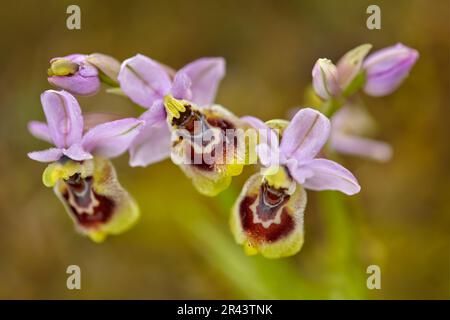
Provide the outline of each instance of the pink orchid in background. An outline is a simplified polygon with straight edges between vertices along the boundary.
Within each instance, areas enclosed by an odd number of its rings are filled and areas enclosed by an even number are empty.
[[[326,99],[336,97],[350,89],[353,91],[363,85],[364,92],[373,96],[381,96],[386,95],[394,91],[402,82],[407,76],[417,60],[419,55],[417,51],[413,49],[400,44],[382,49],[366,57],[372,46],[368,44],[364,44],[348,52],[341,58],[336,66],[328,59],[318,59],[314,66],[312,71],[313,85],[315,91],[321,98]],[[364,77],[361,82],[356,84],[356,88],[351,87],[353,83],[361,73],[363,71]]]
[[[128,118],[100,124],[83,134],[84,125],[80,107],[77,101],[70,93],[63,91],[47,90],[41,96],[41,101],[47,121],[47,123],[33,121],[29,123],[29,130],[36,137],[54,144],[56,147],[41,151],[29,152],[28,155],[31,159],[42,162],[52,162],[57,161],[64,157],[77,161],[81,161],[94,158],[93,156],[100,156],[108,158],[116,157],[126,151],[133,140],[137,135],[144,122],[138,119]]]
[[[306,108],[300,110],[289,123],[281,120],[272,120],[265,123],[256,118],[250,117],[242,118],[259,131],[259,135],[266,134],[267,138],[259,140],[266,141],[257,146],[258,157],[264,169],[248,179],[238,199],[233,208],[230,225],[236,241],[244,246],[246,253],[250,255],[260,253],[267,258],[277,258],[293,255],[299,251],[303,243],[303,216],[307,201],[305,189],[320,191],[325,190],[337,190],[348,195],[354,195],[360,191],[360,186],[352,173],[336,162],[317,157],[330,136],[330,120],[314,109]],[[273,129],[281,129],[281,140]]]
[[[219,83],[225,73],[225,62],[223,58],[202,58],[188,64],[181,69],[172,76],[167,67],[143,55],[139,54],[122,62],[121,69],[118,78],[122,91],[134,102],[148,109],[141,117],[147,123],[130,147],[130,166],[146,166],[152,163],[160,161],[170,156],[170,132],[166,120],[166,111],[164,107],[164,97],[170,95],[177,99],[183,99],[192,102],[201,107],[211,104],[214,100]]]
[[[393,152],[392,148],[388,143],[368,138],[365,135],[372,133],[374,128],[374,121],[365,109],[352,106],[344,106],[334,114],[331,120],[331,125],[330,148],[339,153],[368,158],[376,161],[385,162],[390,160]]]

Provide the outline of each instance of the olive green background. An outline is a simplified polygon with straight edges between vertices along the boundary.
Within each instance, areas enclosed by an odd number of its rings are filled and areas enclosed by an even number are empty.
[[[0,15],[0,232],[0,298],[50,299],[111,298],[141,299],[322,298],[431,298],[448,299],[450,295],[450,249],[449,226],[450,219],[449,90],[449,65],[450,14],[449,1],[149,1],[17,1],[2,1]],[[247,168],[244,174],[234,180],[231,188],[216,198],[206,198],[198,194],[181,171],[168,160],[146,168],[128,168],[126,155],[114,160],[121,182],[141,204],[142,218],[132,230],[98,245],[75,233],[72,223],[51,190],[41,184],[41,175],[45,166],[27,158],[26,152],[45,148],[47,144],[33,138],[26,130],[28,120],[44,120],[39,94],[51,86],[45,81],[49,58],[68,54],[100,52],[124,59],[139,52],[177,68],[201,56],[224,56],[227,61],[227,75],[220,86],[217,101],[240,116],[251,114],[266,120],[286,117],[289,109],[302,104],[305,89],[311,80],[311,68],[318,57],[328,57],[335,61],[349,49],[368,41],[377,49],[400,42],[419,50],[420,59],[403,85],[394,94],[380,98],[363,97],[379,126],[379,138],[392,144],[395,151],[391,162],[384,164],[343,156],[338,160],[354,172],[362,186],[361,194],[346,198],[331,192],[308,192],[309,203],[305,213],[305,243],[301,252],[292,258],[275,260],[244,256],[242,248],[235,244],[228,229],[229,210],[245,180],[256,168]],[[93,97],[79,99],[84,111],[109,110],[126,116],[139,114],[128,100],[102,92]],[[82,271],[82,291],[71,291],[66,288],[66,266],[78,264]],[[66,27],[66,8],[70,3],[81,6],[82,30],[69,31]],[[382,30],[366,29],[366,7],[377,3],[382,9]],[[379,264],[382,274],[382,289],[371,291],[366,288],[366,266]]]

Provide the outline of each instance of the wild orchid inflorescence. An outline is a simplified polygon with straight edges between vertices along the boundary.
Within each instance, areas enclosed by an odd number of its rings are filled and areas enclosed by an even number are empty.
[[[319,59],[313,67],[311,101],[315,108],[297,108],[291,120],[270,120],[266,122],[251,116],[238,117],[224,107],[214,103],[217,88],[225,73],[225,62],[223,58],[202,58],[192,62],[177,71],[150,58],[139,54],[122,62],[103,54],[77,54],[51,59],[47,80],[62,91],[47,90],[40,96],[47,122],[29,122],[29,130],[35,136],[53,144],[52,148],[27,154],[32,160],[49,163],[43,174],[43,185],[53,188],[80,232],[97,242],[103,241],[107,235],[120,233],[131,227],[139,217],[139,209],[135,201],[119,183],[110,159],[129,151],[131,166],[146,166],[170,157],[192,181],[197,191],[208,196],[214,196],[229,187],[233,176],[240,175],[244,167],[256,164],[261,169],[247,180],[232,210],[230,225],[236,241],[244,246],[246,254],[259,253],[268,258],[277,258],[293,255],[299,251],[303,243],[303,216],[307,201],[306,190],[336,190],[348,195],[354,195],[361,189],[354,175],[340,164],[325,158],[329,151],[333,151],[384,160],[391,156],[390,145],[361,136],[370,126],[371,120],[358,98],[361,91],[373,96],[381,96],[393,92],[406,77],[418,58],[418,52],[400,44],[383,49],[368,56],[371,46],[366,43],[346,53],[335,66],[329,59]],[[131,101],[145,109],[139,118],[116,119],[104,114],[83,114],[74,95],[87,96],[97,93],[103,84],[110,86],[106,91],[128,97]]]

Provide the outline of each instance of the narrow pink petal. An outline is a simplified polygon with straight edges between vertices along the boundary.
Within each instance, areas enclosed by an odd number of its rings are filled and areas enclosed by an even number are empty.
[[[173,84],[171,90],[172,95],[177,99],[182,99],[191,100],[192,96],[192,92],[190,88],[191,88],[192,82],[188,75],[186,73],[182,72],[178,72],[175,76],[173,82]]]
[[[52,143],[52,140],[47,124],[42,122],[36,121],[30,121],[28,124],[28,129],[32,135],[39,139]]]
[[[34,160],[41,162],[53,162],[59,160],[63,154],[62,150],[57,148],[52,148],[45,150],[41,151],[37,151],[28,153],[28,157]]]
[[[85,150],[93,154],[102,156],[108,158],[116,157],[126,151],[135,137],[137,136],[141,127],[144,123],[144,121],[133,118],[126,118],[97,125],[88,131],[82,139],[82,145]]]
[[[193,61],[182,68],[179,72],[185,73],[191,80],[191,88],[192,96],[191,101],[202,106],[213,103],[219,83],[225,74],[225,59],[218,57],[214,58],[203,58]]]
[[[325,159],[315,159],[302,165],[303,168],[313,171],[313,175],[305,180],[303,184],[305,188],[318,191],[325,190],[335,190],[340,191],[348,195],[352,195],[358,193],[360,190],[360,186],[352,173],[341,165],[333,161]]]
[[[66,148],[75,143],[78,143],[81,139],[83,127],[83,120],[80,107],[76,99],[69,92],[64,91],[46,90],[41,96],[41,101],[47,121],[49,132],[53,142],[58,148]]]
[[[310,108],[303,108],[293,118],[285,130],[281,141],[280,150],[282,154],[288,158],[295,158],[299,163],[313,159],[320,151],[322,149],[328,138],[330,133],[330,120],[318,111]]]
[[[138,55],[126,60],[122,63],[118,78],[122,90],[132,101],[144,107],[150,108],[154,103],[156,101],[161,99],[169,92],[171,85],[171,80],[166,70],[157,62],[143,55],[138,54]]]
[[[393,152],[392,148],[389,144],[384,142],[366,138],[352,135],[344,134],[336,133],[338,134],[332,134],[330,141],[331,148],[340,153],[345,154],[368,158],[376,161],[385,162],[390,160]]]

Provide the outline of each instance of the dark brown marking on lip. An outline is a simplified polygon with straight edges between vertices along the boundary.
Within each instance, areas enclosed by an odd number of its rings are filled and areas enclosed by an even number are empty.
[[[71,213],[77,220],[80,225],[85,228],[94,228],[109,221],[114,213],[115,205],[113,201],[107,197],[96,193],[92,188],[93,177],[81,178],[79,174],[76,174],[65,182],[67,188],[63,191],[62,195],[70,209]],[[69,201],[70,197],[69,193],[71,194],[76,204],[79,208],[87,208],[93,206],[93,210],[92,214],[78,212],[78,208],[72,205]],[[94,198],[97,202],[97,206],[93,205]]]
[[[207,118],[207,120],[208,124],[214,127],[220,128],[224,133],[228,129],[235,129],[235,126],[228,121],[224,119],[220,118],[210,117],[212,118]]]
[[[282,210],[280,217],[280,224],[272,223],[267,229],[260,223],[254,223],[253,221],[254,213],[251,207],[258,197],[255,195],[252,196],[247,196],[242,199],[239,205],[239,213],[242,226],[244,230],[252,240],[259,242],[275,242],[290,234],[294,228],[294,221],[285,205],[289,198],[289,195],[284,196],[282,200],[277,200],[278,204],[272,207],[266,204],[260,200],[256,208],[258,216],[262,221],[265,216],[266,220],[274,218],[278,210]]]

